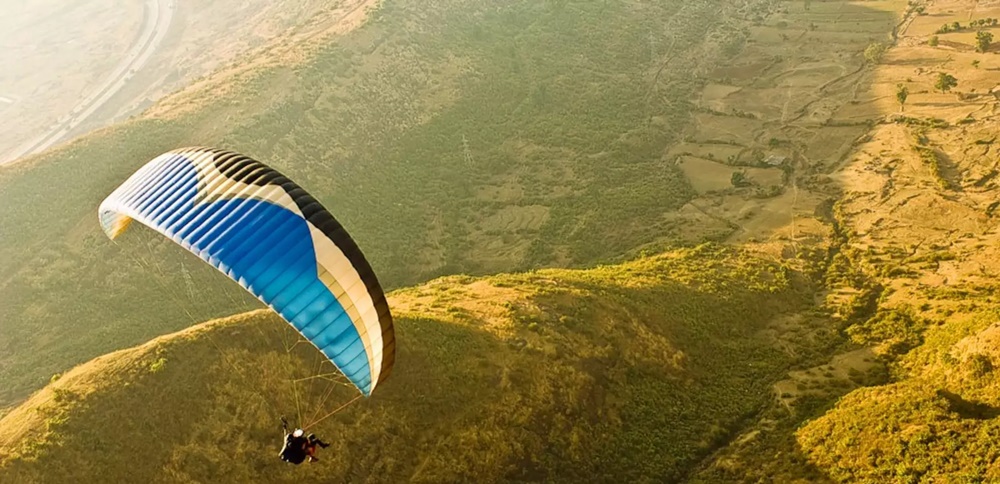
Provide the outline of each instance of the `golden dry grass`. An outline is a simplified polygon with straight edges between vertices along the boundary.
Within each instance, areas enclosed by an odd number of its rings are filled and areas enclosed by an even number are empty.
[[[798,275],[773,261],[728,248],[702,247],[585,271],[552,270],[479,278],[453,276],[391,294],[400,349],[393,374],[374,394],[313,428],[334,445],[321,453],[321,463],[291,470],[274,456],[281,441],[276,418],[283,413],[296,421],[311,422],[355,396],[353,388],[312,380],[297,385],[289,380],[328,371],[315,363],[317,352],[306,344],[281,343],[285,323],[269,311],[257,311],[214,321],[88,362],[65,374],[0,420],[0,480],[29,483],[57,481],[138,480],[160,482],[297,482],[301,480],[426,481],[487,481],[676,480],[740,426],[743,418],[771,400],[769,383],[783,373],[794,358],[783,350],[810,351],[811,342],[801,341],[782,350],[760,330],[810,301]],[[141,459],[135,459],[136,442],[141,441]]]

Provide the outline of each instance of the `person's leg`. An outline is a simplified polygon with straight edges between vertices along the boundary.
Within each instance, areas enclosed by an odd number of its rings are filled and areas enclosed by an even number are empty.
[[[311,444],[315,445],[319,445],[322,448],[326,448],[331,444],[324,442],[315,436],[315,434],[309,434],[308,438]]]

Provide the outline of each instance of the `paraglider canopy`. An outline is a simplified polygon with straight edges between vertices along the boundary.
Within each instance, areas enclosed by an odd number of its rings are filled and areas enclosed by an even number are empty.
[[[103,231],[113,240],[135,219],[168,237],[229,276],[277,312],[319,350],[367,397],[390,373],[394,360],[395,341],[392,318],[382,289],[370,265],[346,231],[320,203],[285,176],[262,163],[235,152],[209,148],[186,148],[163,154],[143,166],[103,201],[98,212]]]

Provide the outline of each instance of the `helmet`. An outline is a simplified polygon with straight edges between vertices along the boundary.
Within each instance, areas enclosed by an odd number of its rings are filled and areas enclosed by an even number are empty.
[[[301,429],[296,429],[293,433],[292,435],[295,437],[302,437],[302,436],[304,433],[305,432]]]

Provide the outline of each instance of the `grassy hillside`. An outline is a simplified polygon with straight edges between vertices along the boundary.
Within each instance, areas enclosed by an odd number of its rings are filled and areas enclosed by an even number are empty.
[[[992,482],[1000,479],[995,435],[1000,408],[995,366],[998,362],[996,279],[1000,273],[996,250],[998,240],[994,221],[997,195],[995,143],[997,98],[986,93],[995,85],[995,45],[979,53],[975,45],[977,30],[997,35],[996,27],[969,27],[971,23],[1000,16],[997,6],[979,7],[973,2],[955,2],[951,5],[931,5],[907,27],[899,47],[891,51],[880,73],[881,91],[888,93],[904,85],[911,93],[902,116],[892,117],[872,131],[870,141],[859,146],[859,157],[844,172],[844,182],[855,195],[841,203],[839,213],[850,232],[850,257],[879,288],[879,312],[850,331],[853,338],[871,345],[893,363],[893,382],[853,393],[838,401],[835,407],[797,431],[797,442],[812,463],[837,480],[896,480],[902,482]],[[933,88],[940,73],[952,74],[960,84],[947,93]],[[944,22],[961,27],[941,33]]]
[[[1000,17],[1000,9],[969,0],[932,3],[900,0],[771,1],[638,4],[564,1],[491,3],[387,1],[362,29],[299,51],[292,40],[276,44],[160,103],[145,118],[98,134],[0,176],[0,230],[0,406],[17,401],[72,363],[204,320],[257,306],[218,274],[148,231],[132,232],[115,247],[100,238],[91,212],[108,190],[149,157],[176,145],[219,144],[247,152],[286,171],[335,209],[393,289],[455,271],[476,274],[538,267],[591,265],[694,240],[745,241],[786,261],[780,264],[736,250],[709,246],[586,271],[546,270],[517,275],[445,278],[392,295],[403,343],[399,369],[374,399],[357,404],[316,428],[338,442],[320,465],[290,473],[274,459],[277,414],[313,419],[352,397],[350,389],[319,380],[288,381],[328,370],[274,317],[260,311],[216,321],[87,363],[53,382],[22,405],[0,411],[0,480],[106,479],[106,475],[177,482],[315,479],[363,481],[854,482],[989,482],[1000,478],[996,460],[997,275],[996,189],[995,48],[976,51],[974,20]],[[107,435],[164,435],[148,445],[148,461],[124,465],[128,444]],[[940,71],[956,75],[960,85],[945,93],[934,85]],[[41,439],[26,438],[27,428],[42,429]]]
[[[788,268],[741,251],[708,246],[586,271],[554,270],[482,278],[450,277],[394,293],[390,302],[396,311],[400,350],[395,373],[370,400],[361,401],[314,427],[332,442],[319,464],[292,469],[276,459],[279,414],[310,421],[353,397],[353,389],[308,379],[294,387],[290,380],[328,371],[317,367],[317,352],[306,345],[292,345],[284,323],[267,311],[258,311],[206,323],[134,348],[106,355],[67,372],[0,420],[0,480],[17,482],[125,480],[139,482],[293,482],[301,479],[364,482],[441,481],[658,482],[676,480],[772,400],[770,384],[823,341],[800,335],[791,346],[773,339],[773,324],[810,303],[809,284]],[[333,396],[320,405],[329,388]]]
[[[399,287],[448,273],[484,273],[533,267],[586,265],[618,259],[643,244],[671,244],[675,232],[699,227],[664,217],[695,194],[678,168],[662,158],[663,151],[689,119],[689,100],[700,81],[689,73],[735,54],[745,40],[742,24],[766,16],[770,2],[760,0],[719,8],[715,2],[665,2],[517,1],[492,2],[388,0],[364,27],[304,49],[295,38],[283,39],[168,100],[145,117],[89,136],[61,149],[0,171],[0,358],[0,405],[17,401],[71,365],[191,324],[244,309],[245,298],[230,302],[212,269],[171,251],[170,243],[150,240],[139,248],[148,260],[164,261],[158,281],[131,259],[135,250],[115,248],[100,234],[94,210],[103,198],[143,162],[168,149],[195,144],[220,145],[257,157],[284,171],[328,205],[358,240],[387,287]],[[185,287],[190,283],[207,292],[185,311],[162,293],[162,287]]]
[[[951,320],[945,327],[928,332],[924,345],[907,356],[910,364],[919,362],[920,371],[900,378],[898,382],[854,392],[839,401],[836,407],[797,432],[798,442],[810,460],[839,482],[860,480],[912,482],[993,482],[1000,479],[1000,468],[996,463],[1000,448],[995,437],[1000,427],[1000,389],[994,365],[1000,357],[996,308],[974,316]]]
[[[996,45],[976,51],[976,32],[998,33],[988,18],[1000,18],[1000,8],[971,1],[911,3],[908,15],[896,30],[898,41],[872,69],[871,101],[884,114],[856,145],[834,178],[844,196],[830,211],[839,229],[839,252],[831,261],[829,302],[855,301],[842,309],[863,308],[860,316],[844,322],[844,334],[887,365],[887,371],[864,381],[869,386],[844,388],[799,415],[778,423],[760,422],[713,460],[713,465],[698,474],[701,482],[740,482],[756,479],[794,482],[993,482],[1000,479],[997,463],[996,420],[1000,413],[995,368],[998,358],[996,279],[1000,274],[995,223],[997,202],[996,121],[997,97],[988,92],[996,85]],[[951,74],[959,82],[947,92],[934,87],[941,74]],[[780,416],[780,407],[768,413]]]

